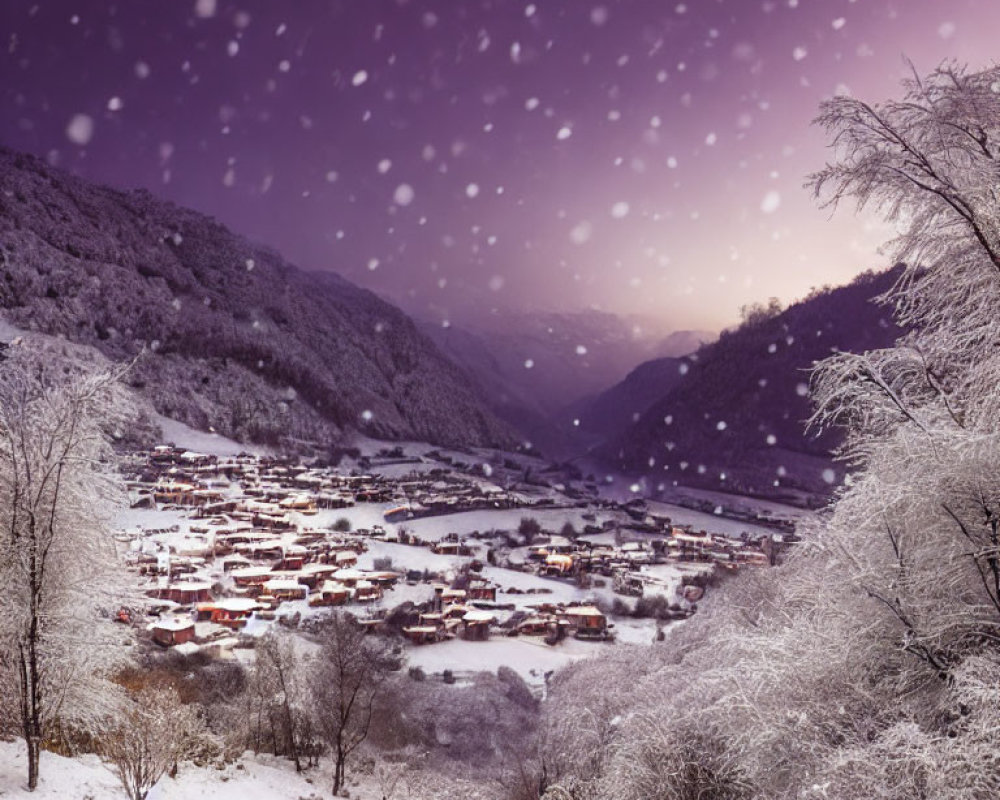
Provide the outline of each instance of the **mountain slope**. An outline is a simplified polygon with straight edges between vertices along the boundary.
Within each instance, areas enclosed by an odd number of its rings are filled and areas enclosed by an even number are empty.
[[[629,472],[645,474],[651,486],[673,482],[724,490],[794,498],[799,491],[818,496],[829,492],[841,473],[828,456],[838,440],[829,434],[817,438],[806,434],[804,422],[812,413],[808,392],[809,374],[814,362],[827,356],[834,349],[857,352],[890,346],[901,333],[892,320],[889,310],[870,301],[891,286],[900,273],[898,268],[883,273],[862,275],[848,286],[823,291],[775,315],[762,314],[683,361],[681,381],[620,435],[612,438],[600,451],[605,459]]]
[[[640,418],[647,410],[679,384],[683,377],[681,370],[686,368],[684,359],[673,357],[666,357],[641,363],[620,382],[595,397],[586,399],[573,407],[573,416],[579,420],[579,426],[582,431],[599,435],[605,438],[619,435]]]
[[[302,273],[269,249],[246,241],[208,217],[158,200],[145,191],[123,192],[87,183],[48,166],[41,160],[0,148],[0,309],[13,324],[94,346],[113,359],[129,358],[147,348],[131,374],[132,383],[147,394],[159,412],[201,429],[211,428],[234,438],[262,441],[295,440],[328,441],[346,429],[360,429],[377,438],[415,438],[448,445],[511,445],[518,439],[486,409],[464,373],[444,357],[400,310],[333,274]]]

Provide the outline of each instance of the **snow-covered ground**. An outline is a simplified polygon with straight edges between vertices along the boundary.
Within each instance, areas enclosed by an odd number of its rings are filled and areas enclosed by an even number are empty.
[[[172,443],[176,446],[198,452],[220,456],[229,456],[245,453],[265,455],[271,452],[268,448],[262,446],[237,442],[215,433],[204,432],[157,413],[155,419],[161,430],[164,443]]]
[[[220,768],[210,766],[200,767],[187,763],[181,765],[176,778],[163,777],[149,793],[146,800],[317,800],[331,798],[332,766],[323,758],[319,768],[296,774],[291,761],[264,754],[257,756],[247,752],[236,762]],[[117,778],[94,754],[69,758],[46,752],[41,754],[39,787],[33,792],[27,792],[25,749],[22,740],[0,743],[0,798],[15,800],[124,800],[127,796]],[[459,793],[441,790],[442,778],[426,773],[409,773],[390,794],[394,798],[406,797],[412,800],[430,800],[472,796],[468,790]],[[376,775],[368,774],[354,767],[348,771],[346,789],[353,800],[381,800],[386,795]],[[422,789],[415,787],[424,783],[434,788]]]
[[[287,760],[266,756],[254,757],[248,753],[238,763],[221,769],[182,766],[176,778],[164,777],[150,792],[147,800],[272,800],[278,798],[307,798],[313,795],[330,797],[330,786],[324,773],[307,776],[296,774],[293,767]],[[32,798],[36,800],[122,800],[126,795],[117,778],[94,754],[68,758],[46,752],[41,755],[39,787],[32,793],[26,790],[26,762],[23,741],[0,742],[0,798]],[[373,786],[370,791],[352,796],[363,798],[378,798]]]

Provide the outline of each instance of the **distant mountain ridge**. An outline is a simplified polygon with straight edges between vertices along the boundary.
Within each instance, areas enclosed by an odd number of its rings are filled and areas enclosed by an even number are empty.
[[[467,320],[456,320],[446,327],[427,323],[425,330],[446,354],[473,374],[491,381],[502,377],[511,396],[527,397],[536,409],[546,414],[554,414],[581,398],[601,391],[619,381],[636,365],[652,358],[684,355],[694,351],[702,342],[714,339],[715,334],[699,331],[682,331],[666,334],[646,327],[628,317],[593,309],[574,312],[540,311],[502,311]],[[474,350],[477,358],[470,358]]]
[[[446,326],[424,322],[421,327],[442,351],[469,374],[495,414],[519,429],[527,439],[552,456],[576,455],[581,451],[580,430],[566,424],[576,415],[574,409],[584,406],[595,394],[624,378],[632,366],[655,356],[688,354],[714,335],[703,331],[676,331],[664,336],[652,323],[592,309],[576,312],[501,312],[476,320],[463,320]]]
[[[127,192],[94,185],[48,166],[43,160],[0,147],[0,310],[13,324],[93,346],[118,361],[147,349],[131,374],[131,383],[146,394],[159,412],[200,429],[212,429],[232,438],[265,442],[300,439],[326,442],[353,428],[378,438],[412,438],[445,445],[514,446],[520,438],[487,409],[464,373],[447,359],[403,312],[334,274],[301,272],[271,250],[243,239],[205,215],[162,201],[143,190]]]
[[[790,499],[828,494],[842,476],[842,469],[829,458],[838,436],[828,433],[818,437],[805,434],[805,422],[813,413],[807,389],[813,364],[829,355],[832,349],[859,352],[891,346],[902,333],[892,319],[891,310],[871,301],[889,289],[899,276],[901,267],[883,272],[863,274],[846,286],[821,291],[775,315],[763,314],[736,329],[724,332],[716,341],[674,365],[664,361],[641,365],[621,384],[604,393],[583,417],[592,430],[602,426],[611,435],[598,452],[607,463],[631,473],[645,475],[650,490],[676,481],[691,486]],[[623,414],[647,401],[660,380],[665,392],[647,407],[636,422],[614,434]],[[646,373],[651,379],[645,387],[639,377]]]

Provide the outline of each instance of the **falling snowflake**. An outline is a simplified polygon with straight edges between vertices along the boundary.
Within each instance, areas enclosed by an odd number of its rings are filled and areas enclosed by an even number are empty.
[[[586,221],[582,221],[575,226],[570,232],[569,237],[574,244],[581,245],[585,243],[591,238],[592,232],[592,227],[590,223]]]
[[[557,140],[563,141],[569,138],[572,134],[571,128],[567,126],[562,126],[558,131],[556,135]]]
[[[353,76],[351,82],[353,87],[358,87],[364,84],[368,79],[368,75],[367,71],[362,69],[357,71]]]
[[[468,198],[473,198],[477,197],[480,191],[480,187],[475,183],[469,183],[465,189],[465,193]]]
[[[196,0],[195,7],[195,15],[201,18],[210,18],[216,15],[217,0]]]
[[[624,201],[618,201],[611,208],[611,216],[616,219],[622,219],[628,215],[630,208],[628,203]]]
[[[593,25],[600,27],[608,21],[609,13],[606,7],[602,6],[597,6],[591,10],[590,18]]]
[[[75,115],[70,119],[65,132],[68,139],[75,144],[83,146],[90,142],[94,134],[95,127],[93,118],[88,115],[80,113]]]
[[[413,187],[405,182],[396,187],[393,197],[394,202],[400,206],[408,206],[414,200],[415,194]]]
[[[774,213],[780,207],[781,201],[780,193],[775,190],[770,190],[765,195],[761,203],[761,211],[766,214]]]

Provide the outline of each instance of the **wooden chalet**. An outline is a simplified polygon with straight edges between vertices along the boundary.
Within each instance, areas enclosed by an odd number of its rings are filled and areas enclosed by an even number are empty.
[[[195,636],[195,624],[192,619],[185,617],[163,617],[153,624],[151,628],[153,641],[164,647],[170,647],[194,641]]]
[[[147,590],[147,596],[173,601],[183,606],[201,602],[209,602],[213,600],[211,592],[211,584],[204,582],[192,582],[179,582]]]
[[[325,580],[320,587],[309,595],[309,606],[336,606],[345,604],[351,599],[351,589],[341,582],[333,580]]]

